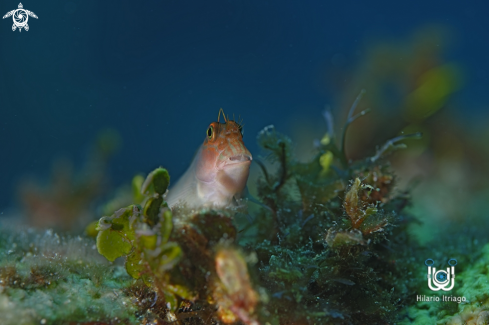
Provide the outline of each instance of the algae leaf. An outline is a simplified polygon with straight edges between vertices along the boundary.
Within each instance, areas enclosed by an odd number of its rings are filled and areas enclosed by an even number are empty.
[[[170,183],[170,177],[166,169],[159,167],[150,173],[142,185],[141,189],[141,193],[149,195],[153,193],[157,193],[162,196],[166,191]]]
[[[127,256],[126,265],[125,263],[126,270],[129,275],[135,279],[139,279],[141,275],[141,273],[144,269],[144,265],[141,257],[141,253],[139,252],[133,252],[133,253]]]
[[[135,232],[131,224],[131,218],[138,207],[132,205],[131,206],[118,210],[115,214],[110,217],[104,217],[100,220],[97,228],[99,232],[97,236],[97,246],[98,252],[110,261],[114,261],[117,258],[129,254],[133,247],[132,242],[135,238]]]

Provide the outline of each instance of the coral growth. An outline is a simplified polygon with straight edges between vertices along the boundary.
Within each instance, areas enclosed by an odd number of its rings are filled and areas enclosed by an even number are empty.
[[[278,162],[282,164],[274,175],[264,170],[265,176],[259,184],[259,196],[271,208],[262,210],[256,220],[258,224],[255,245],[260,262],[260,277],[271,296],[267,308],[273,311],[281,324],[300,323],[370,324],[395,321],[411,283],[400,270],[399,263],[408,258],[407,249],[408,239],[404,233],[407,217],[402,211],[408,199],[405,193],[394,191],[394,176],[387,166],[378,159],[367,159],[354,163],[348,163],[341,150],[331,141],[321,147],[315,159],[308,163],[300,163],[291,158],[284,149],[269,147]],[[332,152],[345,168],[333,167],[325,174],[320,159],[327,152]],[[275,144],[278,138],[287,143],[272,127],[258,135]],[[276,231],[272,233],[267,230],[274,227]],[[275,184],[282,184],[282,190]]]
[[[96,236],[96,248],[111,264],[89,259],[74,263],[68,259],[51,262],[63,265],[60,269],[54,263],[48,268],[35,268],[28,272],[22,271],[23,263],[29,263],[28,246],[12,260],[8,248],[16,239],[2,242],[1,287],[2,309],[9,308],[10,304],[24,304],[38,294],[50,296],[43,301],[76,300],[68,293],[76,289],[88,300],[101,301],[91,306],[97,312],[85,314],[76,311],[48,314],[55,308],[38,310],[30,320],[65,321],[74,323],[93,322],[121,323],[238,324],[377,324],[397,322],[414,284],[403,265],[411,259],[417,246],[407,236],[406,227],[410,218],[402,211],[409,201],[409,195],[395,188],[395,176],[383,158],[403,137],[394,139],[378,149],[376,155],[351,163],[345,153],[346,127],[366,112],[354,115],[354,104],[339,142],[330,130],[318,147],[315,158],[308,162],[299,162],[292,153],[292,141],[269,126],[258,135],[258,142],[268,155],[268,163],[258,160],[263,173],[257,184],[258,209],[246,209],[246,199],[240,205],[219,210],[206,208],[192,209],[184,205],[169,209],[165,199],[170,180],[167,170],[159,168],[149,174],[145,181],[138,175],[133,181],[134,194],[131,205],[117,208],[90,227],[88,233]],[[87,308],[85,300],[79,300],[79,308]],[[126,201],[127,197],[120,201],[114,199],[109,206]],[[110,296],[111,302],[102,301]],[[106,292],[113,289],[114,296]],[[61,239],[69,242],[77,239]],[[20,296],[16,290],[24,290]],[[114,307],[116,303],[126,307]]]
[[[0,324],[5,325],[57,324],[98,322],[115,323],[117,319],[123,319],[129,322],[136,323],[135,313],[138,307],[134,306],[132,296],[125,294],[126,288],[133,282],[122,267],[108,264],[98,253],[92,240],[78,237],[73,238],[61,237],[49,230],[44,233],[11,229],[2,225],[0,236]]]

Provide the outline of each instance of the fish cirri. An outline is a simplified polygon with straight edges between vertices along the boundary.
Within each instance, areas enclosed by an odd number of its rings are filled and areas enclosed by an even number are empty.
[[[211,123],[206,132],[206,138],[198,150],[189,168],[174,186],[170,188],[166,200],[170,207],[180,204],[186,204],[189,208],[203,207],[226,207],[233,203],[233,198],[238,197],[245,188],[249,173],[252,156],[244,144],[243,139],[242,126],[235,121],[227,119],[223,112],[225,123],[219,123],[221,109],[218,116],[218,121]]]

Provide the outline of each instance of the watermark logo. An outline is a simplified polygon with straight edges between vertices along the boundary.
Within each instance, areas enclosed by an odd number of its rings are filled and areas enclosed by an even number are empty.
[[[431,267],[435,264],[433,259],[426,259],[425,264],[428,268],[427,272],[428,286],[432,291],[437,291],[441,290],[446,291],[452,290],[455,284],[455,267],[457,264],[457,260],[452,258],[448,262],[449,267],[445,270],[439,270],[437,271],[435,267]]]
[[[14,10],[10,11],[3,16],[3,19],[7,18],[11,16],[13,17],[13,20],[12,31],[16,31],[17,27],[20,33],[23,28],[27,31],[29,30],[29,25],[27,24],[29,16],[38,19],[38,16],[31,11],[23,9],[23,7],[22,3],[19,3],[18,7],[19,8]]]

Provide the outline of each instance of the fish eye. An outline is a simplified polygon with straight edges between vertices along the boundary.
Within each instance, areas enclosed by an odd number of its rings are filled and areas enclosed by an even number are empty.
[[[210,140],[212,138],[214,133],[214,129],[213,126],[210,126],[207,130],[207,136]]]

